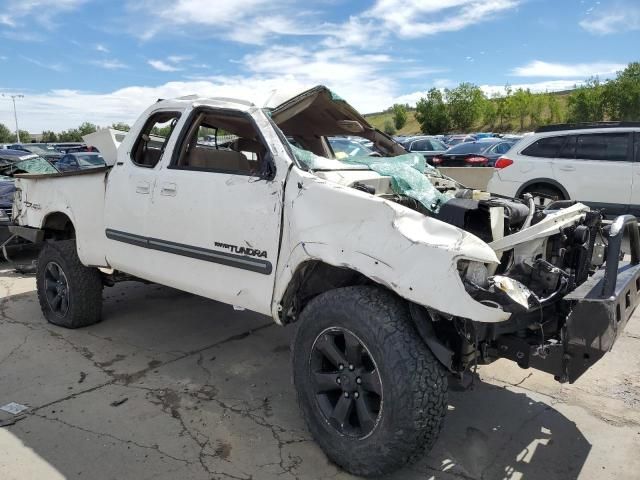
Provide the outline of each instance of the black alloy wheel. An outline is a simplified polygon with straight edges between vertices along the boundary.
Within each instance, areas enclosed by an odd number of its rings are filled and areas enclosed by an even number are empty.
[[[364,343],[352,332],[344,328],[332,327],[320,333],[314,342],[309,361],[309,373],[314,387],[317,404],[326,421],[340,434],[359,439],[365,438],[371,434],[377,425],[382,412],[383,400],[383,390],[381,378],[374,360]]]
[[[65,274],[60,265],[52,261],[46,265],[44,274],[45,290],[45,294],[47,302],[52,311],[61,317],[65,317],[69,309],[70,297],[69,283]]]

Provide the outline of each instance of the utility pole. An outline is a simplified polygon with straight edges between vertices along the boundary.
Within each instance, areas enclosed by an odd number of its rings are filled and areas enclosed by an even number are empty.
[[[17,143],[21,143],[20,138],[18,122],[16,106],[16,98],[22,99],[25,96],[21,94],[13,95],[8,95],[2,94],[3,98],[7,96],[11,98],[13,102],[14,115],[15,123],[16,135]]]

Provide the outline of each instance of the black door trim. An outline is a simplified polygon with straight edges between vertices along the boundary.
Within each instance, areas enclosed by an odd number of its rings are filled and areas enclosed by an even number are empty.
[[[271,274],[272,270],[272,265],[269,261],[245,255],[239,255],[217,250],[213,250],[169,241],[147,237],[111,229],[106,229],[105,234],[108,239],[141,247],[210,262],[251,271],[267,275]]]

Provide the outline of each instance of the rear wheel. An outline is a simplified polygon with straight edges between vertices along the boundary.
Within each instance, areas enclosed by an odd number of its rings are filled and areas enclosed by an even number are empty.
[[[302,312],[294,341],[293,358],[294,379],[303,416],[314,438],[332,461],[351,473],[366,476],[376,476],[393,471],[416,459],[434,443],[440,431],[447,404],[447,377],[444,369],[430,352],[413,327],[406,303],[391,293],[380,288],[359,286],[339,289],[324,293],[311,301]]]
[[[535,185],[528,187],[522,192],[521,197],[522,197],[527,193],[531,194],[536,205],[541,207],[545,207],[554,202],[560,200],[564,200],[564,196],[557,188],[546,185]]]
[[[99,269],[84,266],[78,258],[75,240],[65,240],[46,243],[39,255],[36,274],[38,298],[42,310],[45,317],[50,323],[68,328],[77,328],[90,325],[99,322],[101,318],[103,285]]]

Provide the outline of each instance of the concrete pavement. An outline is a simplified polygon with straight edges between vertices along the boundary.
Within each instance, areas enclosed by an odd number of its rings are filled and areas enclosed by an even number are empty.
[[[267,318],[160,286],[125,283],[105,289],[104,322],[75,332],[46,324],[40,312],[33,277],[0,271],[0,406],[13,401],[30,407],[23,415],[0,414],[0,478],[7,480],[74,478],[105,479],[342,479],[353,478],[330,463],[311,439],[297,410],[289,362],[290,328],[278,328]],[[415,465],[393,475],[392,479],[604,479],[638,479],[640,463],[640,320],[635,316],[611,353],[574,385],[559,385],[548,375],[521,369],[503,360],[480,369],[480,380],[468,391],[451,390],[445,429],[433,450]]]

